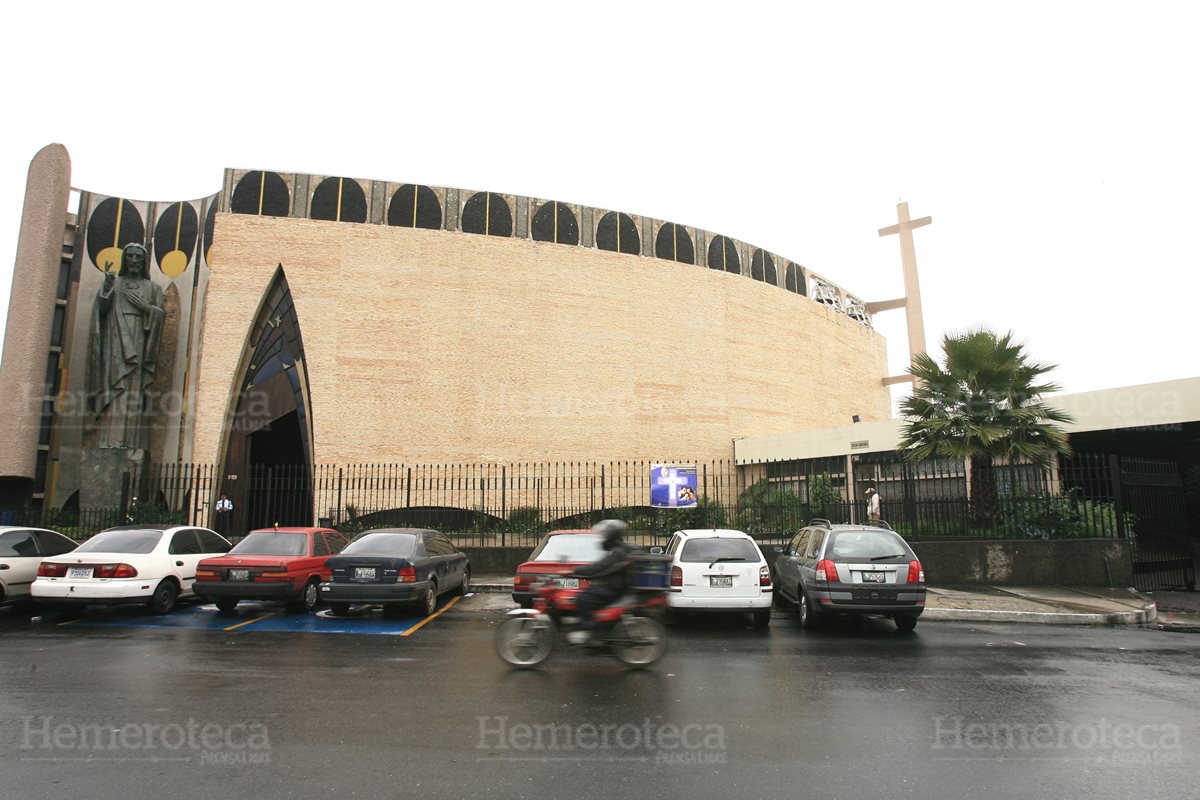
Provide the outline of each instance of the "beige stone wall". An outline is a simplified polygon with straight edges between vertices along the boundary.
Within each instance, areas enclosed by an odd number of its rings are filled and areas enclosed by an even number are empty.
[[[278,264],[282,264],[295,301],[310,379],[316,462],[504,462],[533,460],[688,459],[730,458],[733,438],[840,425],[854,413],[869,421],[889,416],[884,340],[872,330],[803,297],[744,277],[675,262],[537,242],[431,230],[220,214],[210,260],[196,398],[194,459],[219,462],[223,427],[248,329]]]

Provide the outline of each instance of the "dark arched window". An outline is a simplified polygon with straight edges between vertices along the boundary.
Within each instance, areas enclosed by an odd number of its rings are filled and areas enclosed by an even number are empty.
[[[602,217],[597,225],[596,234],[596,245],[599,249],[637,255],[640,251],[640,238],[635,224],[629,215],[616,212],[608,212]]]
[[[504,237],[511,237],[513,229],[512,215],[506,200],[501,196],[486,191],[473,195],[464,205],[462,215],[461,228],[463,232]]]
[[[360,184],[353,179],[338,177],[331,177],[323,180],[314,191],[311,202],[309,215],[311,219],[324,220],[339,222],[365,222],[367,218],[367,203],[365,193]]]
[[[434,229],[440,229],[442,222],[442,215],[440,203],[436,194],[429,186],[406,184],[397,189],[390,202],[387,217],[388,225],[395,226]]]
[[[562,244],[579,245],[579,227],[575,215],[569,206],[560,202],[547,202],[542,205],[535,214],[531,226],[532,238],[537,241],[553,242]]]
[[[655,253],[658,258],[693,264],[695,263],[695,254],[693,242],[686,229],[673,223],[666,223],[659,228],[655,244]]]
[[[281,176],[273,172],[252,171],[245,174],[240,180],[232,195],[230,208],[233,213],[253,215],[282,217],[289,215],[290,195],[286,183]]]
[[[793,262],[788,264],[785,273],[785,285],[787,290],[804,295],[808,294],[803,271],[798,265]]]
[[[775,265],[772,256],[761,249],[757,249],[752,257],[751,272],[751,276],[756,280],[764,281],[769,284],[773,285],[777,285],[777,275]]]
[[[155,226],[154,247],[155,258],[161,271],[169,277],[177,277],[185,271],[190,263],[199,237],[199,217],[192,203],[179,202],[171,205],[162,212]]]
[[[740,261],[736,247],[731,239],[718,234],[710,243],[708,250],[708,266],[712,269],[722,270],[733,273],[740,273]]]

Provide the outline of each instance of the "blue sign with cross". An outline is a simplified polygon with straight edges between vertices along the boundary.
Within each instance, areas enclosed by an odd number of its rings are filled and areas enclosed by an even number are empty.
[[[651,470],[651,506],[659,508],[686,508],[695,507],[697,503],[697,466],[678,466],[654,465]]]

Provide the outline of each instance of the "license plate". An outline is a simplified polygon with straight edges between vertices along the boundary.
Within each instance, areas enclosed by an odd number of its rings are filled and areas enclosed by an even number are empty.
[[[862,582],[875,583],[884,583],[886,574],[882,572],[866,572],[862,573]]]
[[[87,567],[69,567],[67,577],[74,579],[87,579],[93,577],[93,568]]]
[[[710,588],[728,588],[732,587],[732,576],[710,576]]]
[[[376,567],[355,567],[354,578],[357,580],[374,580],[376,577]]]
[[[560,588],[569,589],[575,589],[579,588],[579,578],[555,578],[555,585]]]
[[[228,575],[228,580],[233,581],[246,581],[250,580],[250,569],[230,569]]]

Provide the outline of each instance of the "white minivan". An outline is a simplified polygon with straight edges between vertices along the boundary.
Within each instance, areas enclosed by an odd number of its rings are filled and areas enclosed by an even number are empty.
[[[677,530],[665,550],[672,558],[667,602],[672,612],[725,612],[750,611],[757,627],[766,627],[770,621],[773,591],[770,569],[762,551],[750,536],[741,531],[724,529]]]

